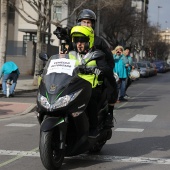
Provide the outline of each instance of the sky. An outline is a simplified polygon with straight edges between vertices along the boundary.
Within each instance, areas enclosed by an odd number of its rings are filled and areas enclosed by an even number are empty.
[[[149,0],[148,13],[148,19],[151,23],[153,26],[153,23],[156,27],[157,23],[158,22],[159,22],[159,26],[160,24],[162,30],[164,30],[168,28],[169,30],[170,28],[170,0]],[[159,5],[162,8],[158,8]]]

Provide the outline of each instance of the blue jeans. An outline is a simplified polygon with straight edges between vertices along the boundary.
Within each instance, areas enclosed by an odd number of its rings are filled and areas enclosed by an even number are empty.
[[[124,98],[125,94],[126,84],[126,78],[120,78],[120,91],[119,98]]]
[[[2,84],[2,88],[3,94],[7,95],[6,94],[6,90],[7,92],[6,86],[7,80],[10,80],[10,83],[12,80],[12,84],[10,88],[10,94],[13,94],[17,83],[18,75],[16,72],[11,72],[13,73],[3,75]]]

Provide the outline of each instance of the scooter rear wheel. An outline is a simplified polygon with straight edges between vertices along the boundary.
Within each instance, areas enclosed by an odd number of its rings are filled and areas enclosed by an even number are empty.
[[[53,132],[41,132],[40,137],[40,142],[39,147],[41,160],[45,168],[49,170],[56,170],[60,168],[64,159],[65,151],[66,150],[62,149],[59,148],[60,144],[59,139],[59,134],[53,133],[56,131],[51,131]]]

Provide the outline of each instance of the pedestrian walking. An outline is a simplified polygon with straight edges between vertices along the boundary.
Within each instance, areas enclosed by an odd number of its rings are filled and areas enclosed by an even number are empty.
[[[8,80],[12,83],[11,87],[10,88],[10,97],[13,97],[14,95],[15,88],[17,83],[17,79],[18,79],[20,73],[19,70],[18,66],[12,61],[7,61],[9,62],[5,62],[2,66],[0,70],[0,78],[2,78],[2,91],[5,97],[7,92],[6,84]]]

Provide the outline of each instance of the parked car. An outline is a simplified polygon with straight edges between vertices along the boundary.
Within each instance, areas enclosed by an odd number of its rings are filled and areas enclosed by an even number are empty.
[[[157,71],[156,66],[155,64],[150,62],[151,61],[143,61],[141,62],[146,63],[148,68],[150,69],[149,76],[153,76],[157,75]]]
[[[149,61],[141,61],[136,63],[136,67],[137,67],[140,73],[140,76],[143,77],[148,77],[157,75],[157,71],[156,66]]]
[[[170,71],[170,65],[169,64],[165,62],[166,72]]]
[[[154,61],[156,62],[152,62],[156,65],[157,72],[160,73],[165,73],[166,71],[166,66],[164,61]]]
[[[136,65],[136,66],[138,69],[140,73],[140,77],[149,77],[150,73],[150,70],[146,63],[141,62],[137,62]]]

